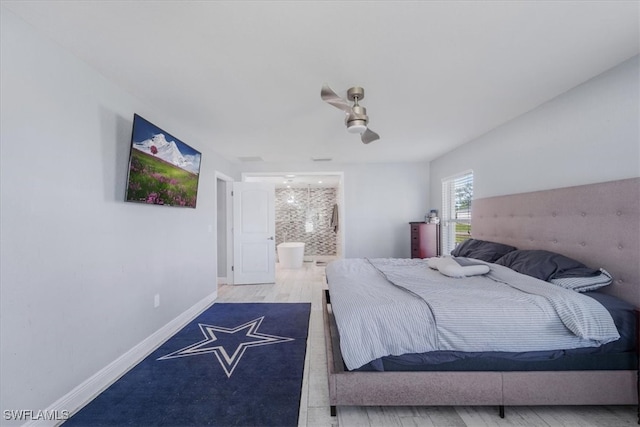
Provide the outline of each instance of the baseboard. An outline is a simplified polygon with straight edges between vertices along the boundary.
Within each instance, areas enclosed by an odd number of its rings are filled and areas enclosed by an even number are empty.
[[[228,284],[228,278],[226,277],[218,277],[217,280],[217,284],[220,285],[224,285]]]
[[[217,296],[217,292],[211,294],[200,301],[161,328],[150,336],[76,387],[71,391],[51,405],[42,413],[49,414],[73,414],[84,406],[152,352],[160,345],[180,330],[212,304]],[[24,427],[33,427],[55,426],[60,424],[62,420],[48,420],[38,419],[25,423]]]

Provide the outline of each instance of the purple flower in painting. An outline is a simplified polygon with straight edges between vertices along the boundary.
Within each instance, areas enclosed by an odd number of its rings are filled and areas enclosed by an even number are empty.
[[[151,153],[154,155],[156,155],[158,152],[158,150],[156,146],[154,145],[153,144],[150,148]]]
[[[158,194],[156,193],[151,193],[147,195],[146,203],[155,204],[158,197]]]

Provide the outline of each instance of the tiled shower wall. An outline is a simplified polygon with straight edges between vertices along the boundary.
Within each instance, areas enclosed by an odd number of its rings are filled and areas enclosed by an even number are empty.
[[[336,256],[337,250],[336,245],[337,235],[331,223],[334,206],[337,202],[336,188],[300,188],[280,189],[276,188],[276,244],[284,242],[305,242],[305,256],[322,255]]]

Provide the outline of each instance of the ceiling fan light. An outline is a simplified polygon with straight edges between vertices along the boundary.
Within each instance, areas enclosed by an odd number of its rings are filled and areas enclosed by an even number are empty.
[[[366,121],[362,120],[355,120],[350,122],[349,122],[347,126],[347,129],[349,133],[354,133],[361,134],[367,129],[366,125]]]

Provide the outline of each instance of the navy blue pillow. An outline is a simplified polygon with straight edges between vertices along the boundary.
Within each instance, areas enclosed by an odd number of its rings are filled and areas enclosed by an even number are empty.
[[[578,277],[588,277],[600,274],[599,270],[590,268],[580,262],[556,253],[544,250],[514,250],[499,259],[494,263],[508,267],[515,271],[546,281],[557,278]]]
[[[515,250],[515,247],[499,243],[475,239],[468,239],[458,245],[451,253],[452,256],[459,257],[473,258],[492,263],[499,259],[506,254]]]

